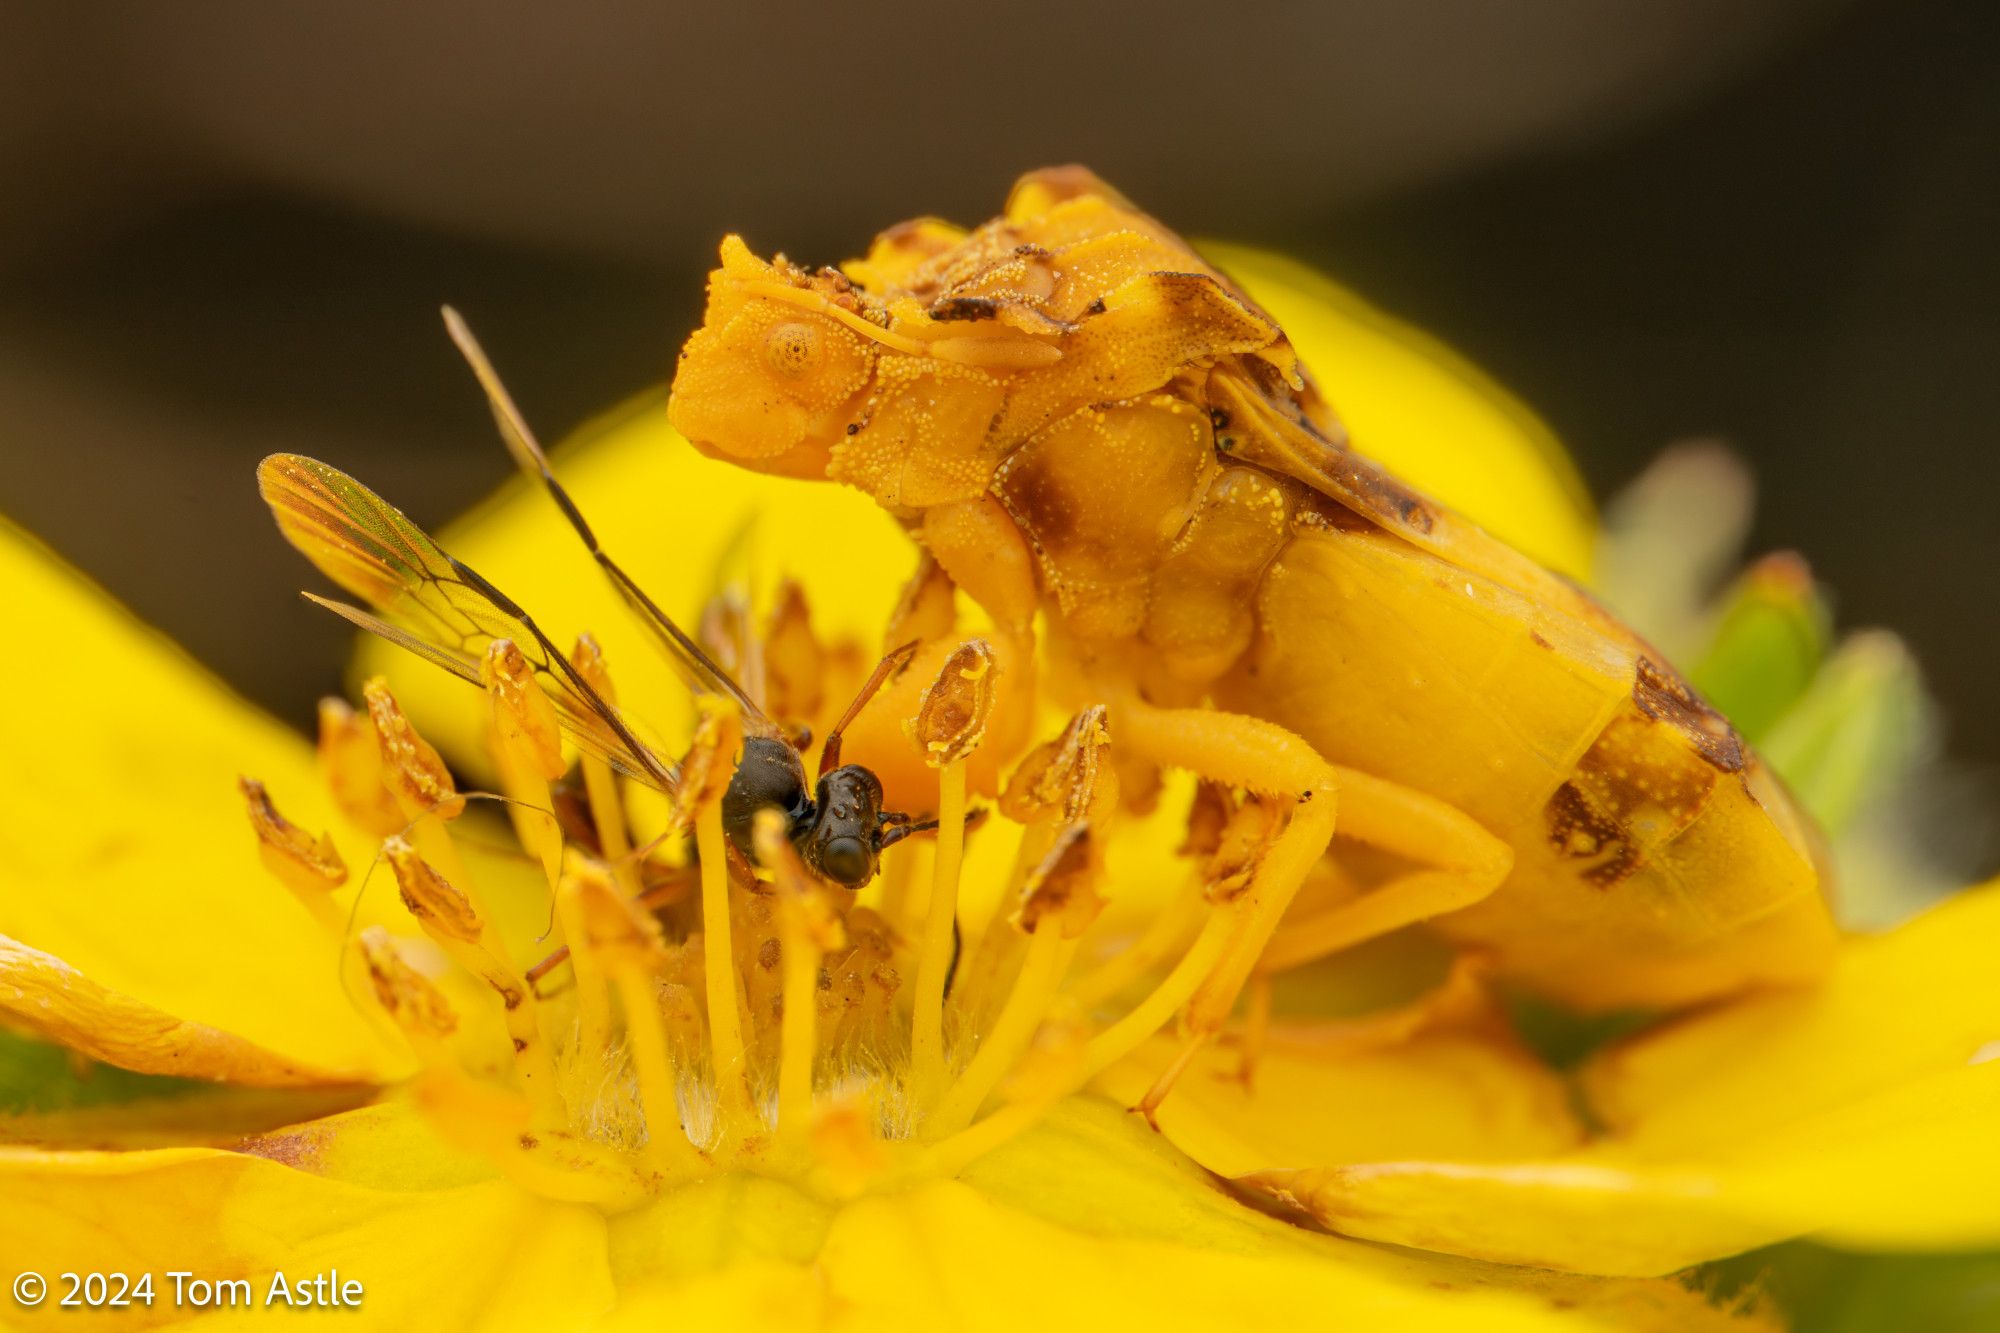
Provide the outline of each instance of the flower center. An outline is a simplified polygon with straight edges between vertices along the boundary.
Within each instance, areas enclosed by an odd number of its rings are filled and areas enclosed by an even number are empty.
[[[735,705],[704,703],[664,831],[647,839],[629,824],[624,777],[587,751],[572,769],[563,756],[554,708],[509,642],[494,643],[482,669],[499,792],[464,793],[379,679],[367,684],[365,712],[331,700],[321,710],[320,755],[337,804],[380,848],[419,936],[372,926],[351,941],[326,892],[346,878],[331,842],[289,825],[260,784],[244,783],[265,863],[323,921],[354,963],[355,993],[381,1006],[420,1062],[411,1090],[442,1130],[534,1189],[559,1197],[628,1208],[662,1189],[729,1169],[781,1175],[829,1198],[957,1170],[1020,1132],[1164,1027],[1212,967],[1224,933],[1206,906],[1241,885],[1241,850],[1229,827],[1269,829],[1258,803],[1204,792],[1189,844],[1205,855],[1193,880],[1140,930],[1078,962],[1084,938],[1106,904],[1099,891],[1119,802],[1104,709],[1088,708],[1019,763],[979,838],[1015,838],[1012,863],[991,913],[961,908],[968,823],[967,769],[995,705],[993,652],[974,639],[945,659],[905,731],[939,779],[935,839],[911,838],[882,852],[880,880],[859,894],[811,872],[796,850],[793,811],[758,810],[746,841],[725,831],[724,797],[745,746]],[[532,964],[499,928],[460,825],[478,803],[507,810],[522,857],[540,869],[564,943]],[[574,660],[604,699],[615,697],[602,657],[586,639]]]

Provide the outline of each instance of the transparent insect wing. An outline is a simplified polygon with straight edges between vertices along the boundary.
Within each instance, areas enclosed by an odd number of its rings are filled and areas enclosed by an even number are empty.
[[[277,454],[264,460],[258,471],[260,490],[287,539],[334,582],[381,612],[379,617],[359,608],[308,594],[314,601],[472,683],[480,683],[479,662],[487,646],[499,638],[513,641],[557,708],[564,730],[579,746],[639,780],[670,793],[677,783],[673,767],[639,739],[615,708],[594,691],[527,615],[499,590],[453,558],[402,513],[349,476],[325,464],[299,455]]]

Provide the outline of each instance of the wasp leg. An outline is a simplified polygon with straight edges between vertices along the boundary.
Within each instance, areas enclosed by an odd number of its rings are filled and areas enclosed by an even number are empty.
[[[1465,908],[1490,896],[1513,867],[1513,850],[1457,808],[1424,793],[1350,769],[1335,768],[1341,793],[1341,837],[1389,852],[1425,867],[1398,877],[1364,895],[1302,920],[1286,921],[1276,929],[1257,966],[1261,974],[1296,967],[1429,917]]]
[[[1159,709],[1128,696],[1112,705],[1112,734],[1125,752],[1163,766],[1186,768],[1206,779],[1272,797],[1292,796],[1295,803],[1281,833],[1270,843],[1247,887],[1221,909],[1233,914],[1216,960],[1189,999],[1182,1013],[1183,1047],[1137,1108],[1150,1117],[1192,1059],[1221,1029],[1271,935],[1310,869],[1322,856],[1334,832],[1340,774],[1297,735],[1277,725],[1243,715],[1206,709]]]

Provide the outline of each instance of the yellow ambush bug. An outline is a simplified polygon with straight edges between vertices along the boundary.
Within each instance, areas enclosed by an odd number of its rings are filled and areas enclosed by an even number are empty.
[[[1673,1007],[1819,974],[1835,944],[1816,832],[1774,776],[1658,652],[1586,594],[1376,465],[1346,432],[1276,322],[1182,240],[1085,170],[1035,172],[1016,184],[1002,216],[970,231],[928,218],[895,226],[839,271],[758,258],[735,236],[724,240],[703,324],[682,350],[669,410],[674,426],[706,453],[755,469],[858,486],[901,521],[949,577],[993,617],[1019,665],[1032,659],[1037,613],[1045,615],[1048,672],[1075,704],[1105,704],[1120,761],[1179,768],[1266,802],[1277,817],[1245,887],[1220,903],[1191,957],[1201,973],[1182,1014],[1186,1043],[1151,1102],[1224,1021],[1249,977],[1309,962],[1417,921],[1489,955],[1499,975],[1581,1010]]]

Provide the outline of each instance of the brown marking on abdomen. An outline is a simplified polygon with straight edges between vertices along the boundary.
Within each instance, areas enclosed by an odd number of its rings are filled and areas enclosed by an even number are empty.
[[[1597,863],[1579,870],[1579,877],[1600,888],[1609,889],[1631,875],[1640,865],[1640,855],[1622,823],[1600,811],[1587,795],[1572,782],[1563,783],[1544,806],[1549,844],[1562,856],[1579,860],[1597,859]]]
[[[1727,720],[1695,692],[1692,686],[1673,669],[1641,655],[1631,698],[1643,714],[1680,732],[1703,759],[1721,772],[1740,773],[1747,761],[1744,742]]]

